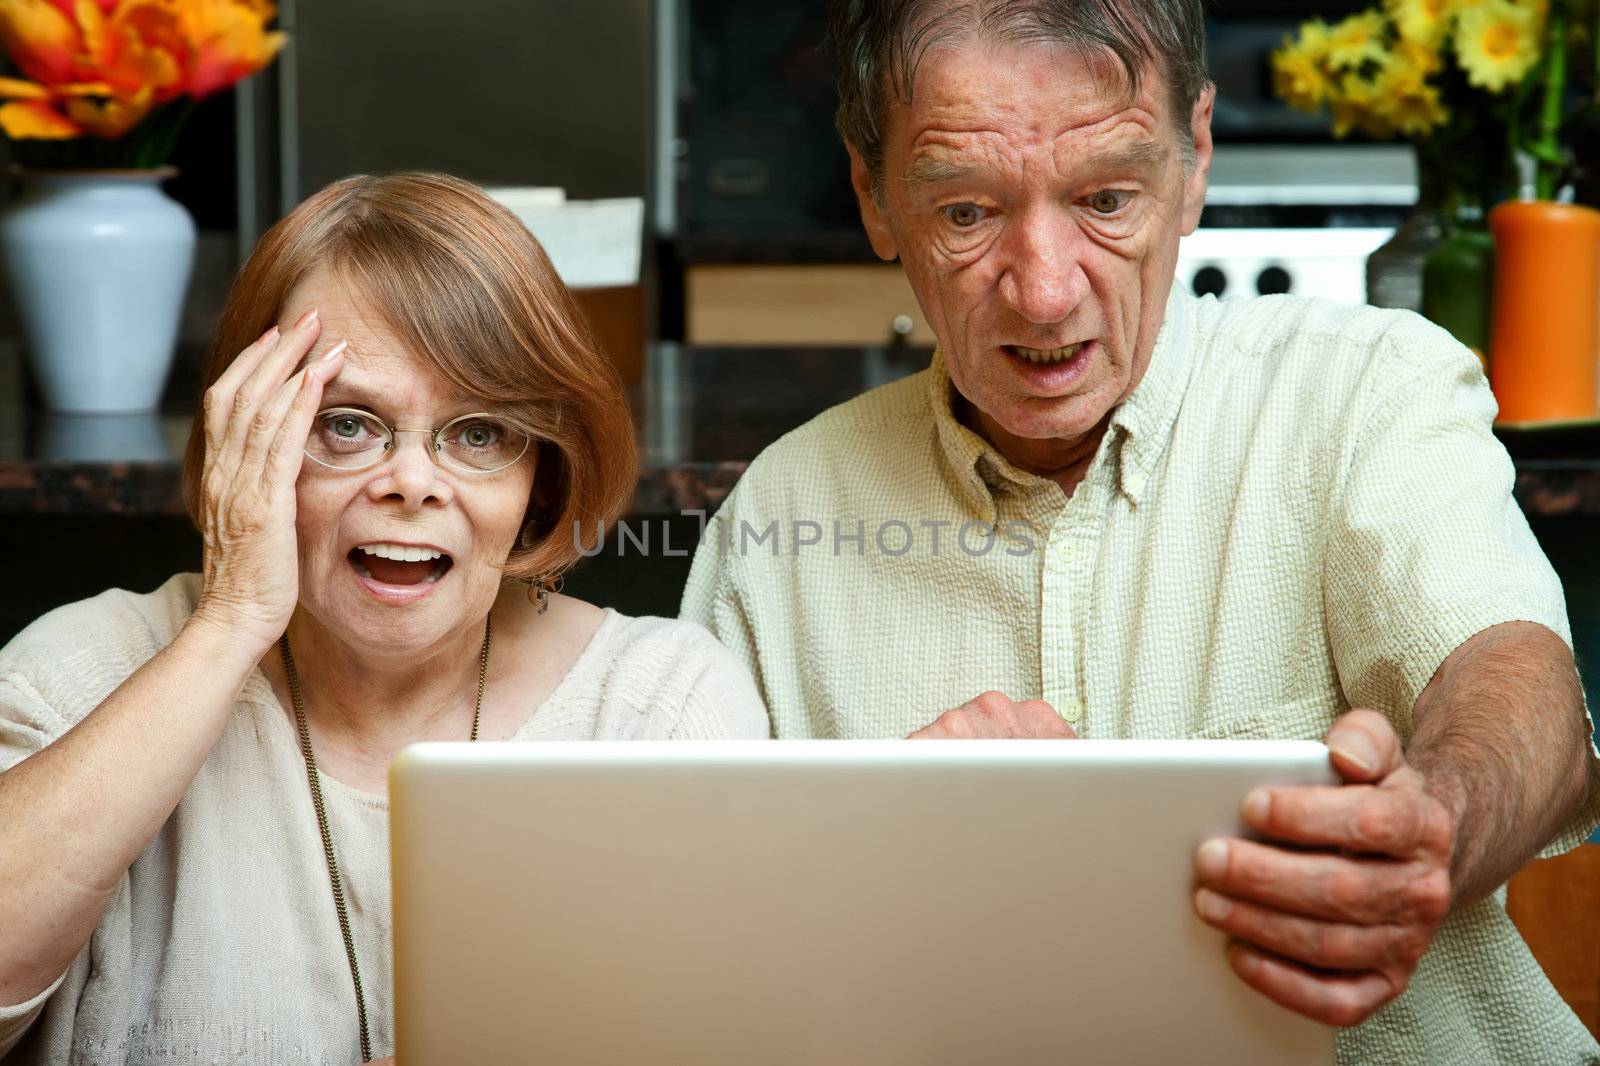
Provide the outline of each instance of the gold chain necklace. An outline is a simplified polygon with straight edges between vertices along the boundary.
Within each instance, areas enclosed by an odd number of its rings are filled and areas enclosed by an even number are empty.
[[[297,673],[286,633],[280,639],[279,644],[302,753],[306,766],[312,799],[320,833],[338,921],[354,985],[359,1030],[360,1050],[363,1063],[371,1060],[368,1023],[359,969],[338,866],[327,819]],[[477,741],[490,650],[491,626],[486,617],[485,633],[481,649],[477,689],[469,741]]]

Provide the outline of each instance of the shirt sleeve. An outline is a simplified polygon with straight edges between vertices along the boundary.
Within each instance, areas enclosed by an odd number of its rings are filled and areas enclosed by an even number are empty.
[[[17,672],[0,674],[0,773],[6,771],[46,746],[66,731],[66,724],[27,678]]]
[[[1491,430],[1497,407],[1476,358],[1440,331],[1418,320],[1389,341],[1397,350],[1372,361],[1343,446],[1345,475],[1335,494],[1324,572],[1328,633],[1340,681],[1350,704],[1388,713],[1404,743],[1411,738],[1413,704],[1447,656],[1477,633],[1503,622],[1528,621],[1547,627],[1572,646],[1562,587],[1513,496],[1515,468]],[[1549,848],[1550,855],[1580,843],[1600,820],[1600,766],[1590,745],[1590,802]]]
[[[65,728],[58,716],[28,681],[17,672],[0,676],[0,774],[11,768],[49,744]],[[67,975],[64,971],[51,985],[27,1001],[13,1005],[0,1005],[0,1059],[16,1046],[40,1016],[49,1000],[61,986]]]
[[[704,645],[702,667],[692,683],[681,714],[668,739],[762,740],[771,738],[771,730],[765,706],[748,669],[725,647],[709,635],[701,634]]]
[[[43,1012],[50,999],[63,985],[67,975],[64,971],[52,984],[28,1001],[14,1006],[0,1006],[0,1059],[4,1058],[22,1039]]]
[[[764,706],[770,706],[769,695],[763,681],[760,655],[754,624],[750,616],[751,598],[742,585],[737,552],[726,550],[722,523],[732,525],[737,522],[740,493],[737,487],[707,526],[695,555],[680,607],[679,619],[695,622],[705,627],[744,669]]]
[[[728,560],[718,547],[717,534],[719,523],[726,521],[732,510],[736,490],[708,523],[697,547],[680,605],[679,619],[698,623],[720,638],[718,614],[716,604],[728,579]]]

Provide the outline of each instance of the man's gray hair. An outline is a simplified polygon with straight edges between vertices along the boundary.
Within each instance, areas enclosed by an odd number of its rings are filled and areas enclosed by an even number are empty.
[[[1154,62],[1167,81],[1174,122],[1178,128],[1186,173],[1193,168],[1194,150],[1189,117],[1208,81],[1201,0],[831,0],[829,35],[838,65],[839,105],[835,121],[840,135],[860,155],[871,176],[874,195],[882,203],[884,140],[891,105],[909,101],[917,67],[930,48],[964,36],[1019,42],[1058,42],[1075,46],[1090,54],[1111,54],[1123,71],[1130,94],[1138,91],[1147,62]]]

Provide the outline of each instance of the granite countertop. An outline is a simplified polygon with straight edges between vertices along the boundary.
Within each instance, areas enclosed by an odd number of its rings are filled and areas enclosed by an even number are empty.
[[[769,443],[829,407],[925,366],[929,352],[910,349],[707,349],[664,343],[653,347],[646,361],[645,382],[632,399],[640,441],[641,472],[631,514],[668,517],[684,511],[715,510],[754,457]],[[160,413],[94,417],[41,411],[12,342],[0,342],[0,514],[75,514],[182,515],[181,459],[191,420],[195,354],[181,351]]]
[[[828,407],[925,366],[928,352],[911,349],[723,349],[659,343],[648,355],[643,386],[633,399],[641,444],[641,473],[631,512],[639,516],[670,516],[686,511],[714,511],[761,448]],[[183,352],[161,414],[108,417],[53,415],[39,411],[12,344],[0,343],[0,514],[79,514],[182,515],[179,459],[190,421],[189,402],[197,389]],[[1499,431],[1517,465],[1517,498],[1530,514],[1600,516],[1600,425]]]

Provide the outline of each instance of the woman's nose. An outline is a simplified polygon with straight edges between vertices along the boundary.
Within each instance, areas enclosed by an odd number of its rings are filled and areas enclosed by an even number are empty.
[[[427,432],[395,431],[393,448],[382,468],[380,476],[371,483],[371,490],[375,498],[390,499],[400,503],[409,511],[417,511],[430,502],[450,502],[452,490],[433,452],[432,434]]]

